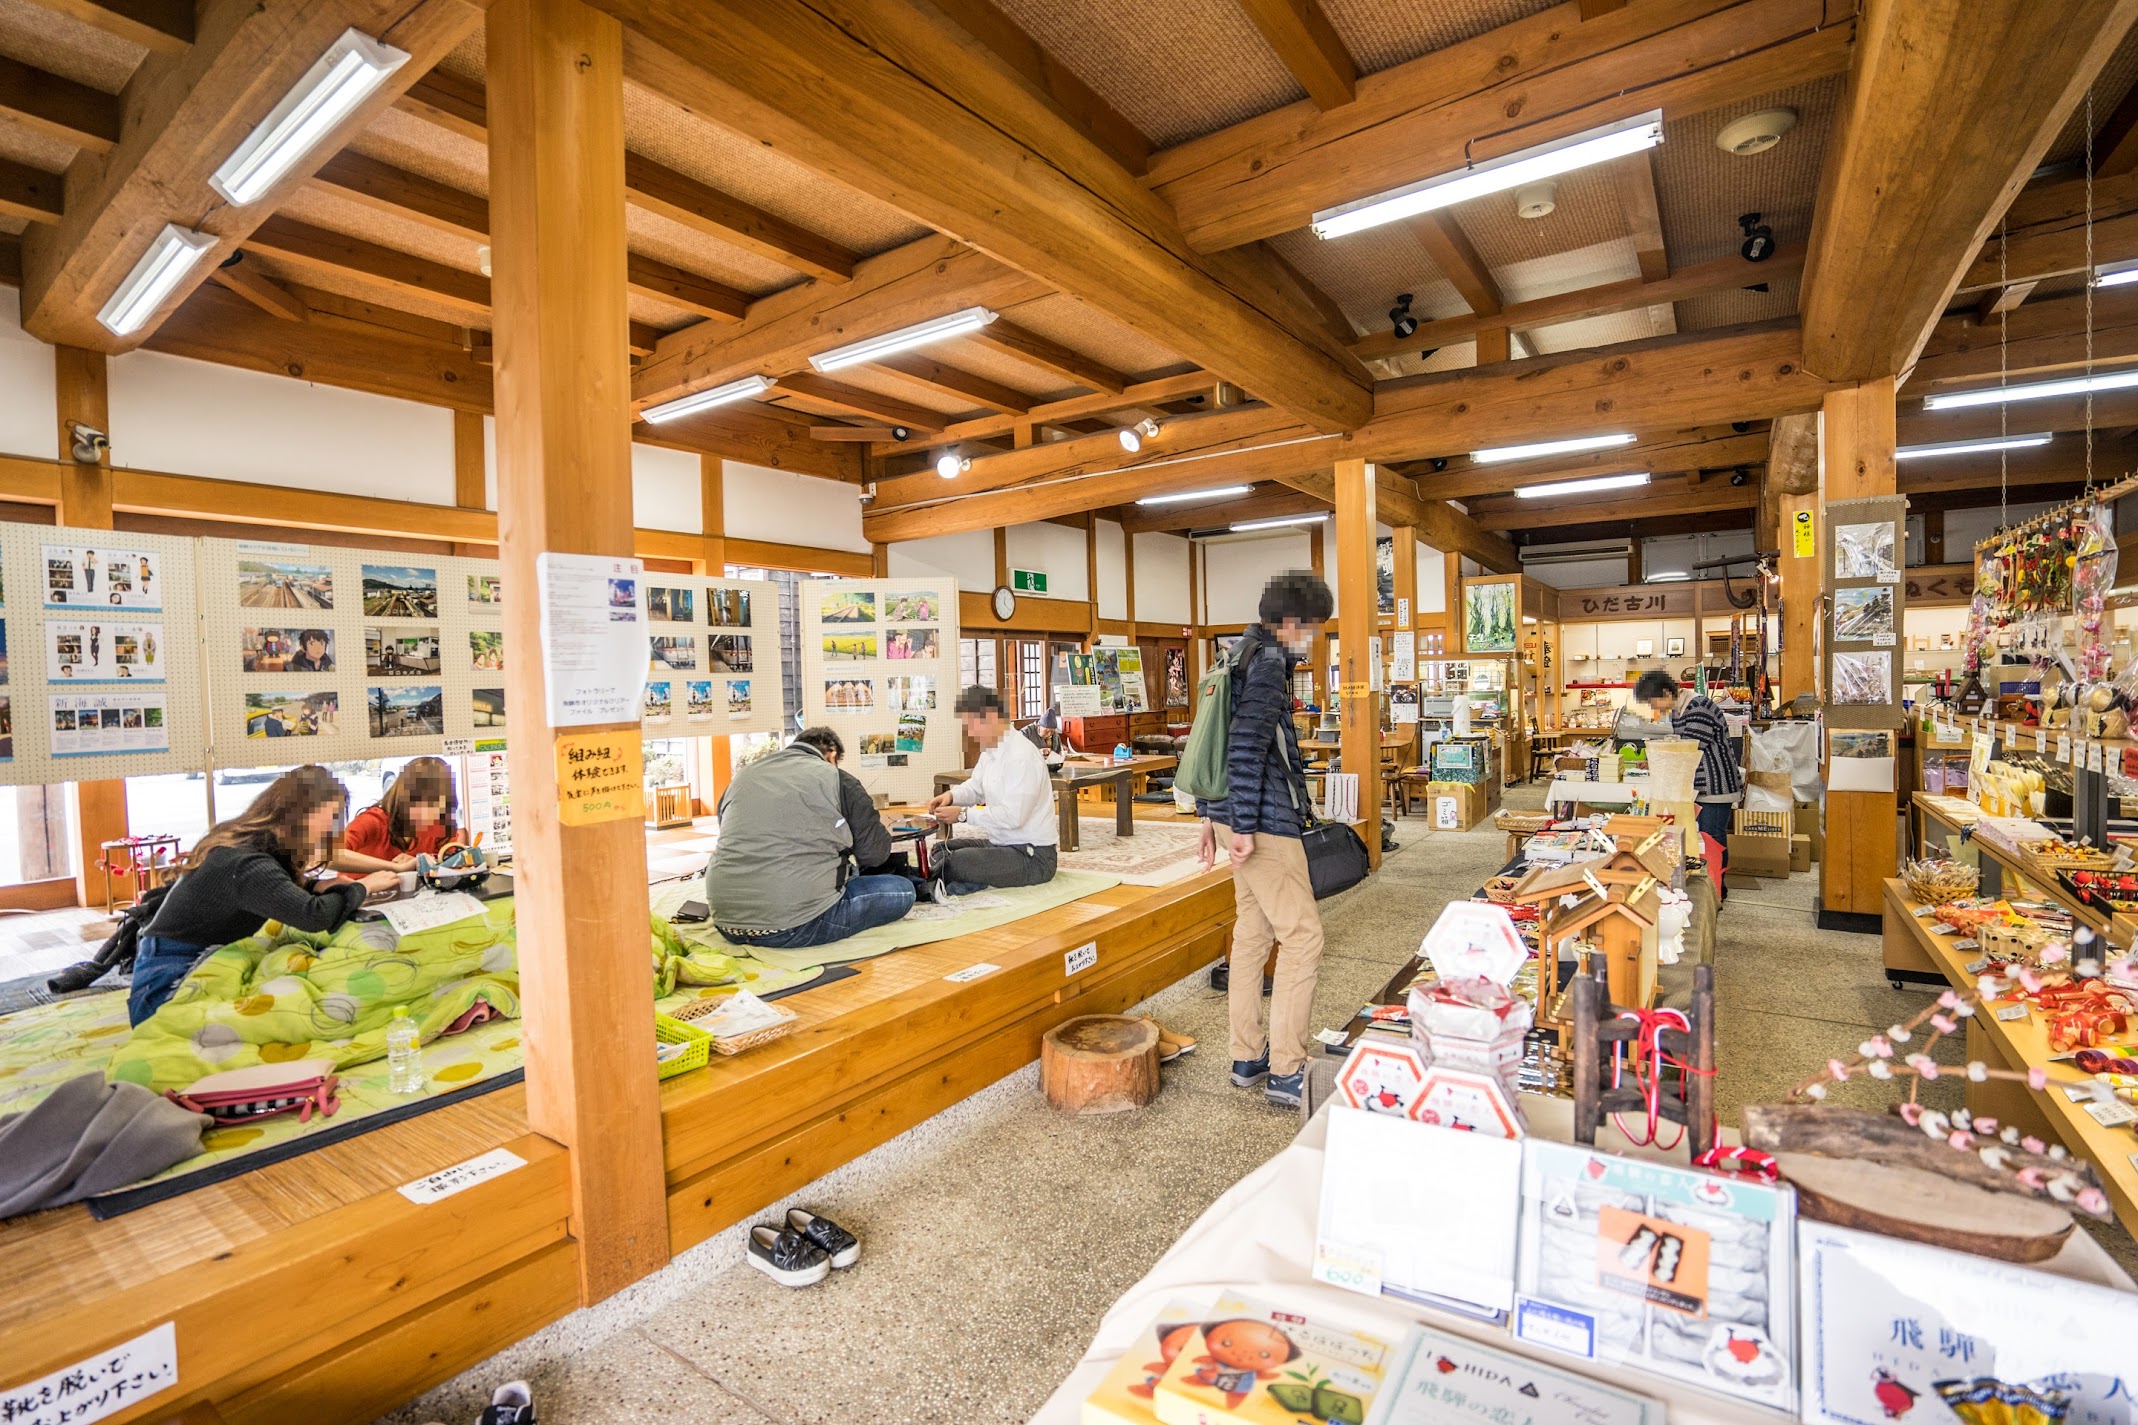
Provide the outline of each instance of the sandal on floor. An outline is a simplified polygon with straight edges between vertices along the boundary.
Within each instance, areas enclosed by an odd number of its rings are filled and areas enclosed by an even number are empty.
[[[788,1210],[787,1219],[788,1228],[825,1253],[832,1269],[842,1270],[852,1267],[858,1261],[859,1245],[856,1237],[833,1221],[798,1208]]]
[[[828,1253],[795,1231],[760,1223],[751,1229],[746,1255],[749,1264],[785,1287],[799,1288],[817,1284],[827,1277],[831,1268]]]

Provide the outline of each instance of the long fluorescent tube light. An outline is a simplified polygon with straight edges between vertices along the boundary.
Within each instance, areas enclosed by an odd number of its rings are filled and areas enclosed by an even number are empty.
[[[1953,409],[2083,394],[2138,386],[2138,369],[2127,369],[2093,376],[1928,396],[1924,404],[1927,410]]]
[[[1323,239],[1335,238],[1558,175],[1654,147],[1663,141],[1662,112],[1658,108],[1634,117],[1479,163],[1457,171],[1314,214],[1313,231]]]
[[[2138,259],[2101,265],[2095,269],[2093,285],[2097,288],[2108,288],[2138,282]]]
[[[1619,447],[1636,442],[1636,434],[1623,433],[1471,451],[1471,459],[1477,463],[1492,464],[1553,455]]]
[[[677,418],[759,395],[773,388],[775,381],[763,375],[752,375],[728,383],[653,406],[641,412],[641,418],[650,424],[658,424]]]
[[[1230,532],[1248,532],[1294,525],[1318,523],[1325,521],[1330,517],[1327,513],[1314,514],[1237,523],[1230,525]]]
[[[126,335],[140,328],[176,287],[190,269],[216,244],[216,238],[167,223],[98,314],[99,321],[116,335]]]
[[[1251,493],[1252,487],[1247,485],[1233,485],[1202,490],[1142,497],[1134,502],[1140,506],[1156,506],[1226,497],[1242,496]]]
[[[232,205],[245,206],[262,197],[411,57],[407,52],[378,42],[353,28],[346,30],[212,175],[209,185]]]
[[[1629,473],[1520,487],[1514,492],[1519,498],[1530,499],[1544,498],[1577,493],[1588,493],[1647,485],[1651,476],[1645,472]]]
[[[973,307],[810,356],[809,361],[813,369],[821,373],[876,361],[891,354],[978,330],[996,320],[998,313],[983,307]]]
[[[1959,454],[1990,452],[2038,447],[2050,443],[2054,433],[2033,433],[2004,437],[1992,437],[1954,442],[1900,447],[1895,452],[1896,461]]]
[[[1674,582],[1689,581],[1691,577],[1688,571],[1665,571],[1648,576],[1646,582]]]

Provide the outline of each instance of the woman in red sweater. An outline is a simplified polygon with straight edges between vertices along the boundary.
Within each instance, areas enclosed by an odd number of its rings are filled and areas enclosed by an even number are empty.
[[[336,870],[359,874],[380,870],[405,871],[414,869],[416,854],[437,856],[457,843],[457,798],[450,766],[438,757],[412,758],[378,803],[355,816],[347,825],[342,844],[332,863]]]

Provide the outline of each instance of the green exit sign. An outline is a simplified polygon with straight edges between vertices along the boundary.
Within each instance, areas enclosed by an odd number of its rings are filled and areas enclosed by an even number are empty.
[[[1044,572],[1014,568],[1011,572],[1011,587],[1015,592],[1045,595],[1048,587],[1047,576]]]

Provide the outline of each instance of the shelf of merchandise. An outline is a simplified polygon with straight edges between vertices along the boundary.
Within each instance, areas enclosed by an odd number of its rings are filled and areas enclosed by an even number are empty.
[[[2045,880],[2013,855],[1970,834],[1981,813],[1970,805],[1973,816],[1963,816],[1941,805],[1928,794],[1918,792],[1910,799],[1919,818],[1916,844],[1919,853],[1928,848],[1928,823],[1934,821],[1956,833],[1966,834],[1965,846],[1974,848],[1980,861],[1993,865],[2002,884],[1995,888],[1996,893],[2011,899],[2016,887],[2022,898],[2050,901],[2070,913],[2075,923],[2087,926],[2106,942],[2120,946],[2129,942],[2114,939],[2118,933],[2109,916],[2078,902],[2053,880]]]

